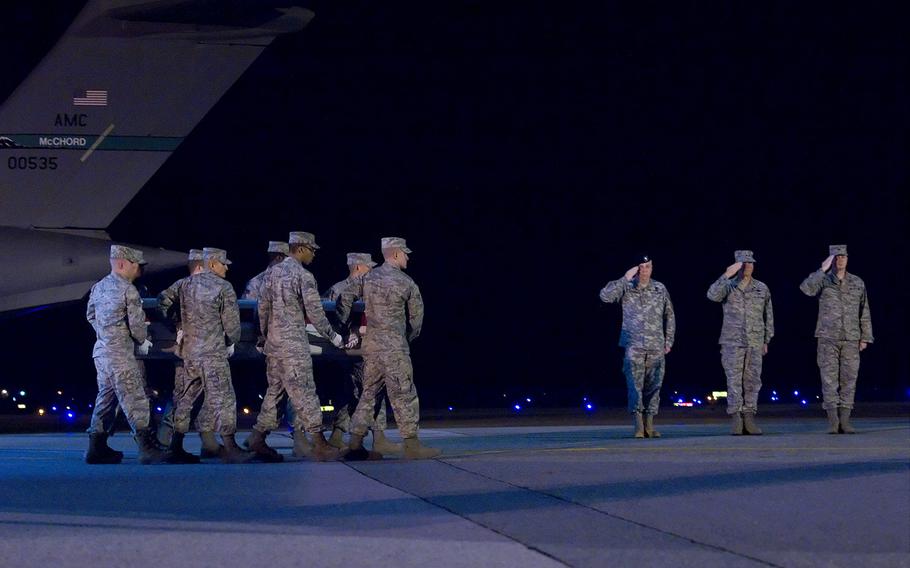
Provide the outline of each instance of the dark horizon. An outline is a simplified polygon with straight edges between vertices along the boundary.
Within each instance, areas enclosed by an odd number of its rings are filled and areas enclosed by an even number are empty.
[[[820,391],[813,334],[818,300],[803,296],[797,286],[826,257],[828,244],[847,243],[850,251],[849,271],[863,277],[869,292],[875,343],[863,354],[857,400],[908,399],[910,387],[905,345],[908,305],[899,299],[898,283],[907,279],[907,47],[899,17],[856,6],[769,5],[663,6],[658,14],[630,4],[557,10],[549,3],[510,6],[473,3],[380,5],[311,3],[316,19],[301,33],[277,39],[222,99],[109,228],[113,239],[179,250],[208,246],[224,247],[235,262],[228,278],[240,294],[247,279],[265,268],[267,240],[286,240],[288,230],[314,231],[322,248],[311,268],[323,291],[345,276],[344,253],[364,250],[379,260],[379,237],[405,236],[414,252],[408,272],[420,286],[427,306],[424,333],[413,346],[415,377],[423,406],[508,404],[522,393],[565,392],[567,401],[586,393],[602,405],[623,406],[625,390],[618,339],[621,311],[598,301],[599,288],[623,275],[636,252],[654,257],[654,278],[667,285],[677,312],[677,342],[667,361],[664,401],[675,389],[694,397],[726,387],[717,347],[722,308],[704,297],[708,287],[732,261],[735,248],[755,250],[756,274],[772,291],[777,330],[764,365],[762,403],[773,388]],[[58,381],[93,397],[92,332],[77,305],[0,322],[0,387],[56,389]],[[15,56],[0,93],[5,98],[62,32],[70,5],[45,22],[36,7],[4,6],[2,24]],[[244,364],[233,366],[238,395],[265,388],[263,371]]]

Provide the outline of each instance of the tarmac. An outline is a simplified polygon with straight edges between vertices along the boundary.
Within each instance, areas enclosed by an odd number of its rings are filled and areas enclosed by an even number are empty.
[[[910,566],[910,420],[906,417],[856,418],[857,435],[826,435],[822,416],[764,421],[765,436],[730,437],[725,422],[675,419],[660,426],[661,439],[635,440],[628,425],[470,427],[470,423],[422,429],[422,440],[445,451],[437,460],[317,463],[290,459],[280,464],[224,465],[215,460],[198,465],[140,466],[134,444],[127,434],[113,437],[110,445],[127,453],[123,465],[84,465],[85,433],[0,435],[0,566],[421,566],[519,566],[523,568],[558,566],[863,566]],[[285,435],[272,433],[269,441],[289,458],[292,441]],[[198,452],[198,439],[190,434],[186,448]]]

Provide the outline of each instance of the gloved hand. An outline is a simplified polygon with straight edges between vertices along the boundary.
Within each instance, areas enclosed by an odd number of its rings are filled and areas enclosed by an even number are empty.
[[[359,343],[359,339],[357,335],[352,333],[349,337],[347,342],[344,346],[345,349],[352,349],[356,347]]]
[[[181,345],[183,341],[184,337],[184,333],[182,329],[178,329],[176,335],[176,344]]]
[[[341,348],[343,344],[343,339],[341,335],[337,333],[335,333],[331,341],[333,345],[337,348]]]
[[[145,356],[149,354],[149,350],[152,346],[152,342],[147,338],[137,349],[139,354]]]
[[[235,346],[236,345],[232,344],[227,347],[227,357],[229,358],[233,356],[235,351]]]
[[[736,275],[742,267],[743,263],[739,262],[735,262],[735,263],[727,267],[724,276],[729,279]]]

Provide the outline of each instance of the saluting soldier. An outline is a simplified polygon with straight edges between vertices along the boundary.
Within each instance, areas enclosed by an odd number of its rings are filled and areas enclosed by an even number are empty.
[[[755,259],[752,250],[739,250],[734,253],[735,262],[708,288],[707,296],[711,301],[723,303],[723,322],[719,343],[721,347],[721,361],[727,378],[727,412],[731,417],[731,435],[749,434],[760,435],[762,431],[755,422],[761,381],[762,362],[774,333],[773,313],[770,290],[767,285],[753,277]]]
[[[606,303],[621,303],[623,315],[619,345],[625,349],[623,368],[627,384],[628,408],[633,417],[634,438],[660,438],[660,433],[654,429],[653,418],[659,411],[660,390],[665,372],[665,357],[671,350],[674,342],[676,325],[674,309],[666,286],[651,278],[654,263],[649,255],[636,256],[637,264],[625,272],[622,278],[609,282],[600,292],[600,299]]]
[[[855,430],[849,421],[853,407],[861,354],[874,340],[872,331],[871,316],[866,288],[862,279],[846,270],[848,259],[847,245],[829,245],[829,255],[822,263],[820,269],[809,275],[799,287],[807,296],[819,296],[819,309],[815,333],[817,340],[817,361],[820,371],[822,385],[823,405],[827,414],[830,434],[844,433],[853,434]]]

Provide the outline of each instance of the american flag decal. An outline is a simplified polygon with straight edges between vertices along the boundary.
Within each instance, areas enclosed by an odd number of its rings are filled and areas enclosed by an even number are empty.
[[[108,90],[86,90],[84,91],[77,92],[73,98],[73,106],[107,106],[108,102]]]

